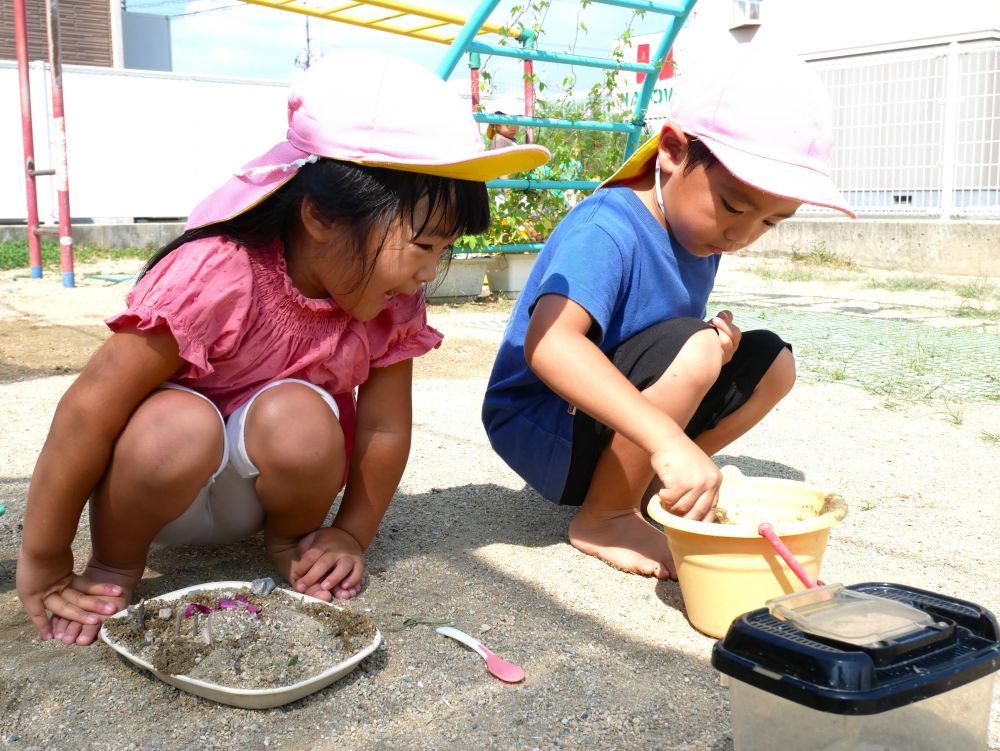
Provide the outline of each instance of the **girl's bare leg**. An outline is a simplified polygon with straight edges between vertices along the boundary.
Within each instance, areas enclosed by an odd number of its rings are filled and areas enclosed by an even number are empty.
[[[302,538],[320,528],[339,491],[346,464],[345,436],[338,420],[324,400],[313,390],[302,384],[289,383],[273,387],[260,395],[248,410],[245,429],[247,453],[260,472],[256,482],[256,492],[267,513],[264,535],[267,550],[279,573],[292,583],[292,565],[298,556],[297,545]],[[328,600],[329,592],[310,591],[314,595]]]
[[[150,543],[164,526],[180,516],[190,505],[221,462],[223,447],[222,425],[215,410],[197,395],[164,388],[155,392],[140,405],[117,440],[108,469],[90,502],[92,551],[83,576],[92,580],[120,585],[123,591],[119,598],[103,597],[124,608],[129,604],[133,589],[143,574]],[[67,643],[90,644],[96,637],[100,627],[57,618],[53,622],[53,637]]]
[[[645,492],[653,478],[649,453],[616,432],[598,460],[587,495],[569,529],[569,539],[572,545],[583,552],[594,556],[621,570],[664,579],[676,577],[673,562],[663,534],[642,518],[641,507]],[[703,398],[717,378],[722,365],[722,353],[715,330],[706,329],[695,334],[687,341],[663,375],[643,392],[646,398],[680,425],[686,425]]]

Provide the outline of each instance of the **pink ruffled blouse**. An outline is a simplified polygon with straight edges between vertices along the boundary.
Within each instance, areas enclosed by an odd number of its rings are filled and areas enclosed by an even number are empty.
[[[176,340],[185,363],[170,379],[200,392],[216,404],[224,416],[230,414],[267,383],[286,378],[302,379],[330,392],[342,406],[353,405],[352,390],[367,380],[370,370],[417,357],[440,345],[443,336],[427,324],[424,294],[395,295],[377,317],[367,322],[359,321],[338,307],[332,299],[313,299],[303,296],[293,285],[287,273],[282,244],[277,241],[266,248],[250,250],[223,238],[213,237],[193,241],[174,250],[149,271],[126,298],[127,310],[105,321],[112,330],[133,329],[147,331],[166,324]]]

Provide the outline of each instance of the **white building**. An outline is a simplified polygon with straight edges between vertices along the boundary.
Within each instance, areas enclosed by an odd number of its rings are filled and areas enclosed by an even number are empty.
[[[928,0],[699,0],[671,51],[678,79],[687,65],[723,46],[761,41],[784,45],[816,66],[830,93],[835,119],[834,178],[860,214],[985,218],[1000,219],[1000,3],[977,0],[954,0],[946,6]],[[652,129],[665,117],[675,78],[665,70],[655,88],[646,119]],[[634,38],[635,59],[656,49],[657,34]],[[634,96],[638,86],[635,74],[620,78],[623,96]],[[767,100],[767,81],[761,81],[762,97]]]

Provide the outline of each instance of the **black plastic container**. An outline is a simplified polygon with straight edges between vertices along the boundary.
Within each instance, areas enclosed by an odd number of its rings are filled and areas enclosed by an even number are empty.
[[[915,631],[863,644],[843,642],[829,633],[811,634],[765,608],[739,616],[713,650],[712,665],[730,678],[734,741],[737,751],[784,749],[788,751],[890,751],[976,751],[986,748],[994,672],[1000,667],[1000,628],[992,613],[973,603],[906,586],[886,583],[861,583],[844,588],[848,593],[856,592],[901,603],[929,615]]]

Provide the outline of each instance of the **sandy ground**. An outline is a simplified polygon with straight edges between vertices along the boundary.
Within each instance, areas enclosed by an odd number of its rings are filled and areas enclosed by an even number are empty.
[[[402,484],[368,556],[369,583],[353,606],[371,615],[381,627],[386,643],[354,673],[316,695],[274,711],[250,711],[219,705],[179,692],[126,663],[103,644],[81,649],[37,639],[15,596],[14,567],[27,484],[54,407],[88,354],[104,336],[99,320],[118,309],[126,287],[87,281],[78,269],[79,287],[64,291],[53,276],[36,282],[9,273],[0,278],[0,500],[8,509],[0,519],[0,746],[22,749],[471,749],[732,749],[729,696],[708,660],[714,640],[695,631],[686,620],[679,586],[621,573],[578,553],[564,541],[573,512],[542,501],[491,452],[478,418],[481,395],[506,314],[502,306],[432,307],[431,321],[447,335],[445,346],[417,363],[414,450]],[[852,510],[831,535],[823,566],[826,581],[903,583],[974,601],[1000,614],[1000,497],[996,482],[1000,445],[984,436],[1000,434],[1000,402],[962,404],[961,420],[939,404],[890,402],[844,383],[803,382],[758,428],[715,457],[719,464],[737,464],[746,474],[801,479],[839,491]],[[906,315],[931,325],[970,325],[947,315],[955,301],[938,292],[893,294],[839,284],[764,282],[736,266],[722,274],[716,297],[720,302]],[[264,576],[271,572],[258,540],[220,548],[182,548],[154,553],[138,595],[153,596],[199,582]],[[478,656],[423,625],[405,626],[405,620],[447,621],[475,635],[527,671],[525,684],[510,687],[488,676]],[[1000,701],[993,700],[989,748],[1000,749]],[[85,520],[74,551],[80,561],[87,548]],[[995,324],[982,335],[997,337]]]

